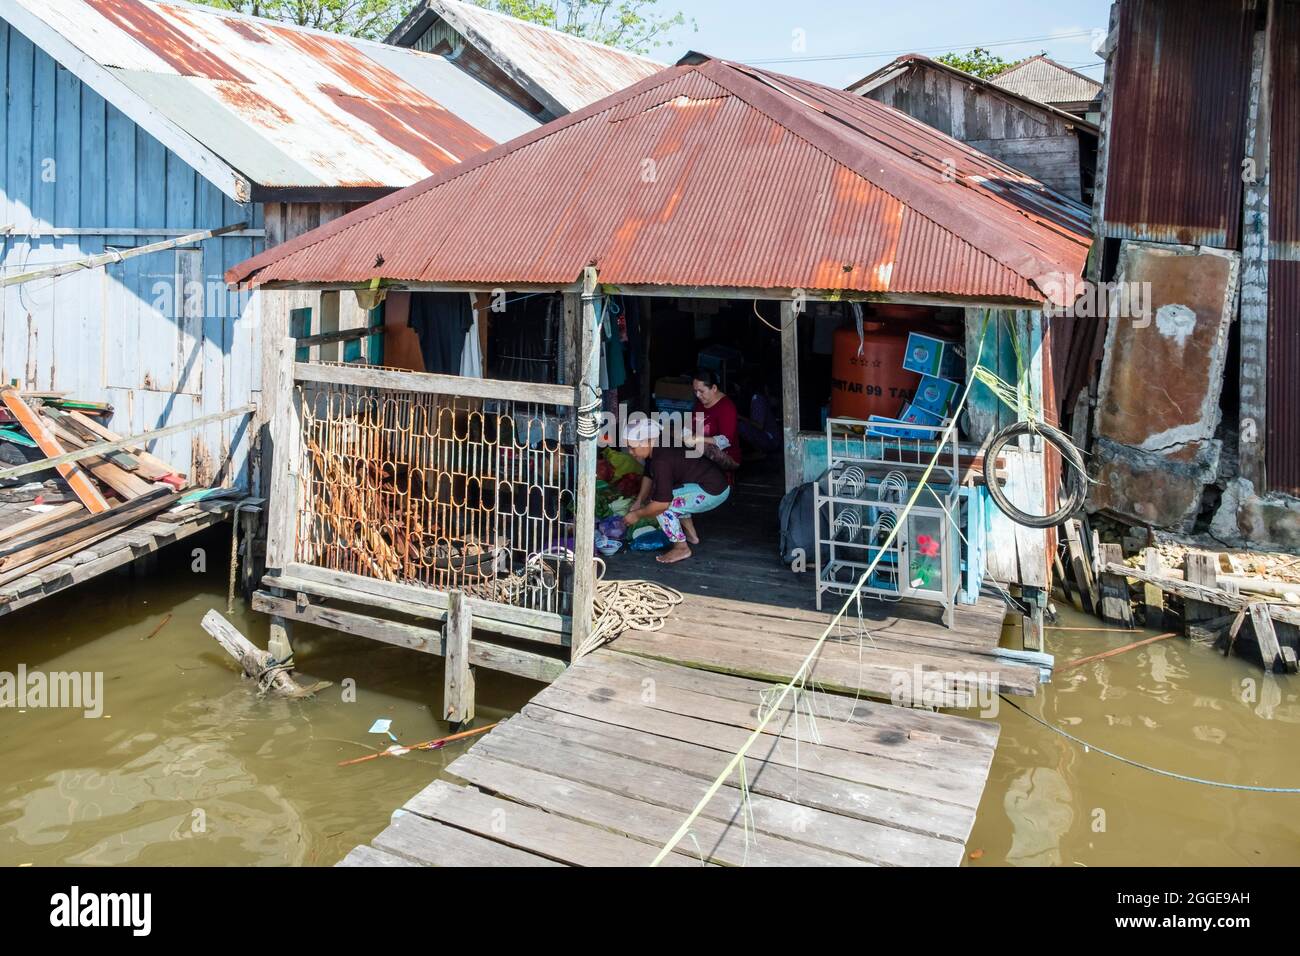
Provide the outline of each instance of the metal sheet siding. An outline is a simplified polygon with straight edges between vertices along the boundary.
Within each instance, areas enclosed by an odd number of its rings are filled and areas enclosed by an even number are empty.
[[[1275,7],[1271,133],[1269,221],[1272,259],[1269,272],[1269,297],[1266,474],[1270,489],[1300,496],[1300,98],[1300,3],[1291,1]]]
[[[191,252],[167,251],[5,289],[0,295],[0,381],[16,380],[29,389],[66,391],[81,399],[111,402],[117,411],[109,427],[128,435],[255,400],[253,376],[258,368],[257,297],[232,296],[222,281],[223,270],[262,249],[260,238],[232,236],[207,240]],[[0,103],[0,192],[4,221],[13,225],[0,246],[0,259],[7,274],[169,238],[161,234],[102,234],[105,229],[204,229],[247,220],[255,230],[261,226],[260,206],[238,206],[21,35],[0,21],[0,75],[8,85],[8,99]],[[158,440],[153,453],[199,479],[210,477],[229,454],[235,479],[245,474],[248,440],[233,421]],[[197,267],[202,287],[189,310],[176,302],[177,273],[183,264]],[[79,229],[93,234],[50,236],[51,229]]]
[[[1300,261],[1273,260],[1269,272],[1269,363],[1266,462],[1267,479],[1270,489],[1300,496],[1300,367]]]
[[[113,71],[146,103],[255,184],[268,189],[395,188],[411,184],[538,125],[533,118],[441,57],[183,3],[152,0],[10,0],[63,36],[101,66]]]
[[[1119,7],[1119,45],[1114,73],[1114,111],[1111,119],[1103,234],[1109,237],[1239,248],[1245,125],[1249,89],[1254,11],[1246,0],[1124,0]]]
[[[1043,302],[1042,284],[1053,276],[1080,275],[1088,247],[1085,211],[1012,170],[892,110],[848,93],[709,60],[702,65],[678,67],[425,183],[398,193],[229,274],[234,282],[257,270],[257,281],[358,282],[374,278],[441,283],[570,284],[593,261],[611,284],[905,293]]]

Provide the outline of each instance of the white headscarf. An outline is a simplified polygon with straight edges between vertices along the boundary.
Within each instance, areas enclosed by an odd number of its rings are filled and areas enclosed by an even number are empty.
[[[653,419],[642,417],[630,422],[625,431],[624,438],[626,443],[647,443],[654,444],[657,440],[661,431],[659,423]]]

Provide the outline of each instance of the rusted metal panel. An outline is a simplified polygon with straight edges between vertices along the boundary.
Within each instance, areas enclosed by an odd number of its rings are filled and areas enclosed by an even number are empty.
[[[1267,489],[1300,496],[1300,97],[1300,2],[1290,0],[1275,4],[1273,11],[1272,88],[1268,214],[1270,246],[1268,336],[1268,373],[1265,460]]]
[[[1113,67],[1114,107],[1110,122],[1103,234],[1110,237],[1239,248],[1245,130],[1255,12],[1252,0],[1123,0],[1119,6],[1119,39]]]
[[[1087,211],[1025,176],[892,109],[850,93],[717,60],[706,59],[669,70],[508,144],[230,271],[232,281],[359,282],[375,278],[426,283],[571,284],[587,264],[597,263],[603,282],[621,285],[686,286],[930,295],[1039,304],[1061,291],[1054,283],[1081,274],[1089,244]]]
[[[1135,291],[1146,312],[1136,317],[1111,317],[1108,328],[1096,409],[1094,458],[1099,485],[1093,489],[1092,506],[1164,527],[1189,529],[1198,512],[1202,486],[1214,480],[1220,450],[1216,435],[1220,420],[1219,402],[1228,352],[1228,335],[1235,311],[1240,257],[1238,253],[1202,248],[1125,242],[1121,248],[1117,280],[1122,289]]]
[[[1273,260],[1269,272],[1269,372],[1266,457],[1266,473],[1269,489],[1300,496],[1300,260]]]
[[[262,189],[392,189],[419,181],[538,125],[533,117],[444,58],[208,8],[150,0],[11,0],[126,84],[150,112],[161,115]]]

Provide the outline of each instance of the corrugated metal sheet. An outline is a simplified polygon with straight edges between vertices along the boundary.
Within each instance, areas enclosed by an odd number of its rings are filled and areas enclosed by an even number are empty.
[[[441,57],[182,3],[147,0],[11,0],[121,79],[140,98],[257,185],[268,189],[391,188],[408,185],[537,126],[533,118]]]
[[[1300,261],[1274,260],[1269,266],[1269,369],[1266,459],[1267,478],[1270,489],[1300,496]]]
[[[993,85],[1033,100],[1053,105],[1081,103],[1090,103],[1101,98],[1102,84],[1098,81],[1062,65],[1044,55],[1039,55],[1031,58],[992,78]]]
[[[1081,274],[1089,245],[1087,211],[1019,173],[902,114],[854,94],[717,60],[674,68],[424,183],[396,194],[228,272],[229,281],[360,282],[375,278],[442,283],[571,284],[589,262],[598,264],[603,282],[622,285],[824,290],[935,295],[1041,303],[1055,280]]]
[[[586,40],[576,36],[456,0],[425,0],[423,6],[434,13],[493,60],[499,67],[557,115],[584,107],[658,72],[665,64],[633,53]]]
[[[1266,471],[1269,488],[1300,496],[1300,97],[1300,3],[1288,2],[1275,6],[1271,132],[1269,223],[1270,227],[1269,316]]]
[[[1124,0],[1119,7],[1119,33],[1114,75],[1114,110],[1110,125],[1103,232],[1108,237],[1239,248],[1245,125],[1250,77],[1254,4],[1246,0]]]
[[[83,400],[109,402],[116,408],[110,426],[120,434],[135,434],[257,400],[260,369],[258,295],[232,295],[222,281],[224,271],[263,248],[261,236],[229,234],[186,248],[135,256],[107,266],[6,288],[0,295],[0,382],[15,380],[30,389],[63,391]],[[0,266],[9,274],[144,245],[174,235],[246,222],[256,231],[263,227],[261,204],[239,205],[46,54],[0,20],[0,78],[8,92],[0,101],[0,141],[4,142],[0,221],[10,225],[0,242]],[[205,482],[226,462],[226,477],[244,476],[252,435],[241,421],[229,420],[157,440],[150,450],[179,469]],[[50,176],[40,157],[54,158],[58,176]],[[52,229],[79,229],[83,234],[51,235]]]

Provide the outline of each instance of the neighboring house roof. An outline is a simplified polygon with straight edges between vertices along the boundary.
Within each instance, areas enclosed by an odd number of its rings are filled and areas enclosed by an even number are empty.
[[[666,65],[655,60],[456,0],[421,0],[389,37],[387,42],[411,47],[440,18],[494,62],[510,78],[557,116],[576,110],[620,90],[663,69]]]
[[[0,16],[236,200],[328,192],[335,198],[371,198],[425,178],[538,125],[534,119],[442,57],[170,0],[0,0]]]
[[[991,79],[994,85],[1027,98],[1058,106],[1065,104],[1088,104],[1101,100],[1102,84],[1043,55],[1038,55],[1027,59]]]
[[[281,245],[228,271],[227,282],[362,283],[375,279],[430,284],[571,286],[587,264],[597,264],[602,283],[623,286],[868,293],[1041,303],[1058,291],[1064,275],[1079,277],[1090,245],[1088,211],[1018,172],[889,107],[847,92],[695,54],[659,74],[474,159]]]
[[[993,82],[971,74],[929,57],[918,54],[907,54],[896,59],[848,87],[848,91],[862,96],[916,68],[936,70],[957,77],[994,95],[1014,100],[1027,108],[1053,114],[1075,126],[1095,134],[1100,133],[1097,126],[1048,102],[1039,100],[1014,90],[999,86]]]

